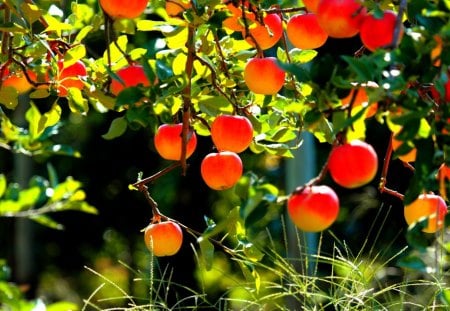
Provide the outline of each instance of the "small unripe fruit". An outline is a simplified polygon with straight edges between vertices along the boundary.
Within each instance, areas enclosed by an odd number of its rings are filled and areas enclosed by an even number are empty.
[[[171,221],[163,221],[165,222],[153,223],[146,227],[144,234],[144,238],[145,244],[149,250],[153,253],[153,255],[158,257],[175,255],[180,249],[182,245],[183,237],[183,233],[179,225]]]
[[[370,144],[359,140],[352,140],[352,141],[336,147],[332,150],[329,158],[328,167],[329,172],[333,180],[339,185],[346,188],[356,188],[364,185],[373,180],[377,172],[378,166],[378,158],[376,152]]]
[[[421,194],[417,199],[410,204],[405,206],[404,211],[405,219],[408,225],[410,225],[416,222],[421,220],[426,217],[428,219],[428,223],[426,227],[421,230],[424,232],[429,233],[433,233],[441,229],[444,224],[445,216],[447,213],[447,206],[443,198],[437,195],[433,194]]]
[[[242,175],[243,171],[243,165],[241,159],[236,153],[228,151],[223,151],[216,153],[211,153],[205,156],[201,164],[201,175],[205,183],[211,188],[215,190],[225,190],[234,186],[238,181]]]
[[[337,194],[329,186],[322,185],[320,186],[308,186],[298,192],[292,194],[289,198],[287,204],[288,212],[291,219],[298,228],[307,232],[317,232],[325,230],[335,222],[339,213],[339,200]]]
[[[250,144],[253,138],[253,127],[250,121],[246,117],[234,115],[220,115],[211,123],[211,137],[216,148],[220,151],[230,151],[239,153],[245,150]]]
[[[182,142],[182,122],[177,124],[164,124],[159,127],[156,132],[154,139],[154,144],[157,151],[161,157],[168,160],[172,160],[177,161],[181,160]],[[196,135],[194,131],[189,131],[188,135],[188,139],[186,147],[186,158],[190,157],[196,149],[197,141]]]

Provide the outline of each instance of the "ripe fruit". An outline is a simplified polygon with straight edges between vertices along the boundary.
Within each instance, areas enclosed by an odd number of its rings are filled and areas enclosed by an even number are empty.
[[[250,121],[246,117],[234,115],[220,115],[211,123],[211,137],[216,148],[220,151],[230,151],[239,153],[245,150],[250,144],[253,138],[253,127]]]
[[[339,212],[339,200],[337,194],[330,187],[323,185],[318,186],[312,186],[306,187],[300,192],[292,194],[289,198],[287,203],[288,213],[291,219],[298,228],[307,232],[314,232],[323,231],[333,224],[337,217]]]
[[[229,151],[220,151],[222,152],[208,154],[202,161],[201,166],[201,175],[205,183],[211,188],[215,190],[225,190],[234,186],[238,181],[242,175],[243,171],[243,165],[241,159],[236,153]]]
[[[388,10],[384,11],[382,17],[379,18],[372,14],[366,15],[363,20],[360,29],[360,36],[361,40],[365,47],[371,51],[388,46],[397,42],[393,42],[397,19],[397,15],[392,11]],[[398,40],[401,40],[403,33],[403,27],[400,31]]]
[[[244,79],[246,84],[251,91],[257,94],[270,95],[274,95],[280,91],[284,84],[285,80],[285,71],[278,66],[276,58],[272,57],[266,57],[264,58],[253,58],[248,61],[244,69]]]
[[[154,255],[159,257],[164,256],[170,256],[176,254],[182,246],[183,237],[183,233],[179,225],[171,221],[163,221],[165,222],[154,223],[147,226],[144,232],[144,240],[147,247]]]
[[[267,14],[263,19],[263,24],[256,21],[251,25],[249,25],[249,34],[252,36],[247,36],[245,28],[243,31],[243,36],[250,45],[255,46],[255,41],[260,49],[264,50],[268,49],[272,47],[279,41],[283,34],[283,30],[282,21],[278,14]]]
[[[405,206],[404,211],[405,219],[408,225],[412,225],[411,224],[421,220],[425,217],[428,218],[428,223],[426,227],[421,230],[424,232],[429,233],[433,233],[439,230],[443,227],[444,223],[445,216],[447,213],[447,207],[445,202],[442,197],[434,194],[421,194],[417,199],[410,204]]]
[[[125,4],[123,0],[99,0],[99,3],[102,8],[110,17],[114,19],[123,18],[135,18],[141,15],[145,10],[148,4],[148,0],[137,0],[127,1]]]
[[[366,8],[357,0],[320,0],[318,5],[316,14],[317,14],[318,21],[323,30],[331,37],[336,38],[347,38],[355,36],[359,31],[360,26],[366,13]]]
[[[168,15],[173,17],[178,16],[183,12],[188,9],[191,8],[191,4],[190,0],[166,0],[165,3],[165,9]]]
[[[58,62],[58,69],[59,71],[56,79],[57,81],[57,86],[58,96],[63,97],[68,96],[68,88],[76,88],[80,90],[84,89],[84,82],[81,80],[87,76],[87,71],[85,66],[83,62],[77,61],[71,65],[65,67],[63,59]]]
[[[17,90],[18,93],[21,94],[27,93],[29,91],[33,88],[33,85],[28,81],[26,76],[22,71],[14,72],[10,73],[8,68],[6,68],[3,73],[3,80],[1,84],[2,87],[12,87]],[[27,70],[27,74],[29,78],[33,81],[37,82],[37,76],[32,70]]]
[[[355,139],[350,142],[336,147],[332,150],[329,158],[328,167],[331,176],[336,183],[341,186],[347,188],[356,188],[364,185],[370,182],[376,175],[378,167],[378,158],[376,153],[372,146],[365,142]]]
[[[289,40],[294,47],[301,49],[315,49],[320,47],[327,41],[328,35],[321,27],[318,22],[317,17],[314,13],[307,13],[305,14],[298,14],[293,16],[288,20],[287,25],[286,32]]]
[[[146,87],[151,85],[148,79],[142,66],[140,65],[131,65],[120,69],[116,72],[117,76],[122,80],[120,81],[116,79],[112,79],[110,87],[111,93],[117,96],[123,89],[129,87],[133,87],[141,85]]]
[[[303,3],[309,12],[313,12],[313,13],[317,11],[318,5],[320,1],[321,0],[303,0]]]
[[[401,155],[398,156],[399,159],[404,162],[414,162],[416,159],[417,150],[416,148],[412,148],[408,153]],[[395,137],[392,137],[392,147],[395,152],[403,143],[402,141],[395,139]]]
[[[168,160],[172,160],[177,161],[181,160],[182,140],[182,122],[177,124],[162,124],[157,130],[154,139],[154,144],[157,151],[161,157]],[[192,155],[195,150],[197,144],[197,140],[196,135],[194,131],[189,131],[188,136],[188,141],[186,147],[186,158],[188,158]]]

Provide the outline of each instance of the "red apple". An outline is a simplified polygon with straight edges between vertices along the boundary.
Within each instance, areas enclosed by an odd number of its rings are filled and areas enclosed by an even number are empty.
[[[339,200],[337,194],[330,187],[323,185],[318,186],[308,186],[292,194],[289,198],[287,203],[288,213],[290,218],[299,229],[308,232],[317,232],[325,230],[334,223],[337,218],[339,211]]]
[[[423,219],[428,217],[428,223],[426,227],[421,230],[424,232],[429,233],[433,233],[439,230],[443,227],[446,214],[447,214],[447,206],[443,198],[437,195],[433,194],[421,194],[417,199],[408,205],[405,206],[404,213],[405,219],[408,225],[410,225]]]
[[[63,59],[58,62],[58,69],[59,71],[56,79],[57,81],[57,86],[58,96],[63,97],[68,96],[68,92],[69,88],[76,88],[80,90],[84,89],[84,83],[82,79],[86,78],[87,74],[86,67],[82,61],[77,61],[71,65],[65,67]]]
[[[317,18],[316,14],[312,13],[307,13],[305,14],[298,14],[293,16],[288,20],[287,24],[286,33],[290,42],[291,42],[294,47],[301,49],[315,49],[321,47],[327,41],[328,35],[322,28],[319,24]]]
[[[336,147],[332,150],[329,158],[328,167],[329,172],[333,180],[339,185],[346,188],[356,188],[364,185],[373,180],[377,172],[378,166],[378,158],[376,153],[372,146],[365,142],[355,139],[350,142]]]
[[[265,57],[263,58],[253,58],[248,61],[244,69],[244,79],[246,84],[251,91],[257,94],[270,95],[274,95],[280,91],[284,84],[285,80],[285,71],[278,66],[276,58],[272,57]]]
[[[146,227],[144,234],[144,239],[146,247],[154,254],[152,255],[160,257],[163,256],[170,256],[176,254],[182,246],[183,238],[183,233],[179,225],[171,221],[163,221],[165,222],[153,223]]]
[[[179,161],[181,160],[182,142],[182,122],[177,124],[164,124],[159,127],[156,132],[154,139],[154,144],[157,151],[162,158],[169,160]],[[188,134],[188,141],[186,147],[186,158],[190,157],[196,149],[197,141],[196,135],[194,131],[190,131]]]
[[[347,38],[355,36],[359,32],[360,26],[367,11],[360,1],[356,0],[320,0],[316,12],[319,24],[322,28],[330,37],[337,38]]]
[[[281,17],[277,14],[267,14],[263,19],[263,24],[262,24],[255,20],[256,25],[251,25],[249,28],[249,33],[251,37],[247,36],[245,28],[243,30],[243,36],[250,45],[256,46],[255,41],[260,49],[264,50],[268,49],[272,47],[279,41],[283,34],[283,27]]]
[[[119,77],[121,81],[116,79],[112,79],[110,87],[111,93],[117,96],[123,89],[129,87],[133,87],[141,85],[147,87],[151,85],[145,73],[144,68],[140,65],[129,65],[131,66],[124,67],[120,69],[116,72],[117,76]]]
[[[235,115],[220,115],[211,123],[211,137],[216,148],[220,151],[230,151],[239,153],[245,150],[250,144],[253,138],[253,127],[250,121],[246,117]]]
[[[229,151],[223,151],[216,153],[211,153],[205,156],[201,164],[201,175],[205,183],[211,188],[215,190],[225,190],[234,186],[238,181],[242,175],[243,171],[243,165],[241,159],[236,153]]]
[[[99,3],[103,10],[111,17],[115,19],[122,18],[135,18],[141,15],[145,10],[147,6],[149,0],[133,0],[125,2],[122,0],[99,0]]]
[[[360,28],[360,36],[361,40],[365,47],[371,51],[375,51],[376,49],[386,47],[392,44],[394,44],[397,42],[393,42],[394,38],[394,33],[396,28],[397,16],[393,11],[388,10],[383,12],[383,15],[379,18],[372,14],[367,14],[364,18]],[[400,41],[403,34],[403,26],[401,23],[401,27],[398,40],[399,39]]]

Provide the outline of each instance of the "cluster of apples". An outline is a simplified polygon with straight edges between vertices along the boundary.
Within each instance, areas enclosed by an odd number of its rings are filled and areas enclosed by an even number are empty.
[[[211,125],[211,138],[217,150],[206,155],[201,162],[201,175],[205,183],[211,188],[215,190],[225,190],[234,186],[243,174],[243,164],[238,154],[244,151],[251,144],[253,137],[253,127],[250,121],[246,117],[237,115],[227,115],[223,114],[216,117]],[[182,230],[178,224],[170,220],[152,223],[146,228],[144,233],[145,243],[155,256],[166,256],[176,254],[182,245]],[[161,157],[167,160],[180,161],[182,154],[182,141],[183,123],[177,123],[175,124],[163,124],[158,127],[154,137],[154,145],[156,150]],[[185,153],[185,157],[188,158],[194,153],[197,145],[197,137],[195,131],[190,129],[188,134]]]
[[[326,185],[308,185],[297,189],[289,196],[287,204],[288,213],[294,224],[300,229],[306,232],[317,232],[325,230],[335,222],[338,216],[340,207],[338,196],[332,188]],[[371,145],[363,141],[356,139],[335,147],[331,151],[327,165],[328,172],[335,183],[345,188],[352,189],[366,185],[375,178],[378,168],[378,156]],[[424,218],[428,218],[428,223],[422,230],[423,232],[434,233],[443,227],[448,209],[444,199],[439,195],[428,193],[421,195],[413,202],[405,206],[404,211],[405,220],[408,225],[416,223]],[[442,164],[438,176],[439,180],[450,180],[450,169]]]
[[[356,0],[308,0],[304,1],[307,12],[290,16],[286,22],[286,34],[289,41],[295,48],[304,49],[316,49],[324,45],[328,38],[349,38],[359,34],[363,45],[372,52],[379,48],[388,47],[393,44],[396,27],[399,27],[397,40],[400,40],[403,34],[403,25],[397,23],[397,16],[395,12],[388,10],[368,13],[366,9],[360,1]],[[232,2],[226,6],[232,15],[223,22],[224,27],[232,30],[241,32],[248,42],[262,50],[270,49],[281,39],[283,32],[283,21],[278,13],[266,14],[260,22],[248,2],[244,2],[244,8],[249,8],[242,13],[242,6],[236,7]],[[276,58],[271,57],[258,57],[249,59],[244,69],[244,79],[249,89],[256,94],[273,95],[280,91],[285,81],[285,73],[277,64]],[[265,76],[264,82],[257,77]]]

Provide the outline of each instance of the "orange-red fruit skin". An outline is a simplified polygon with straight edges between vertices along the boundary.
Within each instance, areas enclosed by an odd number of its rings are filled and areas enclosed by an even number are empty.
[[[316,12],[319,24],[322,28],[330,37],[337,38],[347,38],[355,36],[359,32],[360,26],[367,11],[365,7],[357,0],[320,0]]]
[[[330,187],[323,185],[318,186],[313,186],[305,187],[301,192],[292,194],[289,198],[287,203],[288,213],[291,219],[298,228],[307,232],[317,232],[325,230],[333,224],[337,218],[339,213],[339,200],[337,194]]]
[[[421,194],[417,199],[408,205],[406,205],[404,209],[404,213],[405,219],[408,225],[410,225],[415,222],[420,221],[423,217],[428,217],[428,223],[426,227],[422,229],[423,232],[430,233],[434,233],[442,228],[444,224],[445,215],[447,214],[447,206],[443,198],[437,195],[433,194]]]
[[[81,61],[77,61],[73,64],[64,68],[64,61],[60,60],[58,63],[58,68],[59,72],[57,78],[58,82],[57,86],[58,96],[63,97],[68,96],[68,88],[76,88],[82,90],[84,87],[84,83],[81,79],[87,76],[87,71],[85,65]]]
[[[158,257],[175,255],[180,249],[182,245],[183,237],[183,233],[179,225],[171,221],[162,222],[151,224],[145,229],[144,236],[145,245],[154,255]]]
[[[255,46],[255,41],[256,41],[260,49],[265,50],[270,48],[276,45],[281,38],[283,34],[283,28],[282,21],[278,14],[267,14],[263,19],[263,24],[259,24],[254,27],[250,27],[249,32],[252,37],[246,36],[245,29],[243,31],[243,35],[247,41],[250,45]]]
[[[340,145],[332,149],[329,159],[328,166],[329,173],[334,181],[339,185],[346,188],[356,188],[364,185],[373,180],[377,172],[378,166],[378,158],[376,152],[370,144],[359,140],[352,140],[351,142]]]
[[[293,16],[288,20],[287,24],[286,33],[290,42],[291,42],[294,47],[301,49],[315,49],[321,47],[327,41],[328,35],[322,28],[319,24],[317,18],[316,14],[312,13],[307,13],[305,14],[298,14]]]
[[[103,10],[111,17],[116,19],[123,18],[135,18],[141,15],[145,10],[148,4],[148,0],[133,0],[129,1],[119,0],[99,0],[99,3]]]
[[[160,156],[165,159],[170,160],[177,161],[181,160],[182,136],[182,123],[176,124],[162,124],[157,130],[154,139],[154,144],[157,151]],[[197,139],[196,135],[194,131],[190,131],[188,134],[188,141],[186,147],[186,158],[188,158],[192,155],[196,148],[197,143]]]
[[[243,171],[243,165],[241,159],[236,153],[229,151],[223,151],[216,153],[211,153],[205,156],[201,164],[201,175],[205,183],[213,190],[225,190],[234,186],[238,181],[242,175]]]
[[[397,15],[392,11],[383,11],[383,15],[380,19],[371,14],[365,16],[360,28],[360,36],[361,40],[365,47],[371,51],[375,51],[376,49],[386,47],[393,43],[395,29],[396,27]],[[399,41],[403,33],[403,27],[399,34]]]
[[[134,87],[140,85],[146,87],[151,85],[148,79],[142,66],[140,65],[129,65],[131,66],[124,67],[120,69],[116,72],[117,75],[122,81],[116,79],[112,79],[110,87],[111,93],[117,96],[124,88],[130,87]]]
[[[274,95],[280,91],[284,84],[285,80],[285,71],[278,66],[276,58],[272,57],[266,57],[264,58],[253,58],[248,61],[244,69],[244,80],[249,89],[253,92],[257,94],[270,95]]]
[[[220,115],[211,123],[211,137],[214,144],[219,151],[230,151],[238,153],[243,152],[251,144],[253,137],[253,127],[250,121],[246,117],[234,115]]]

